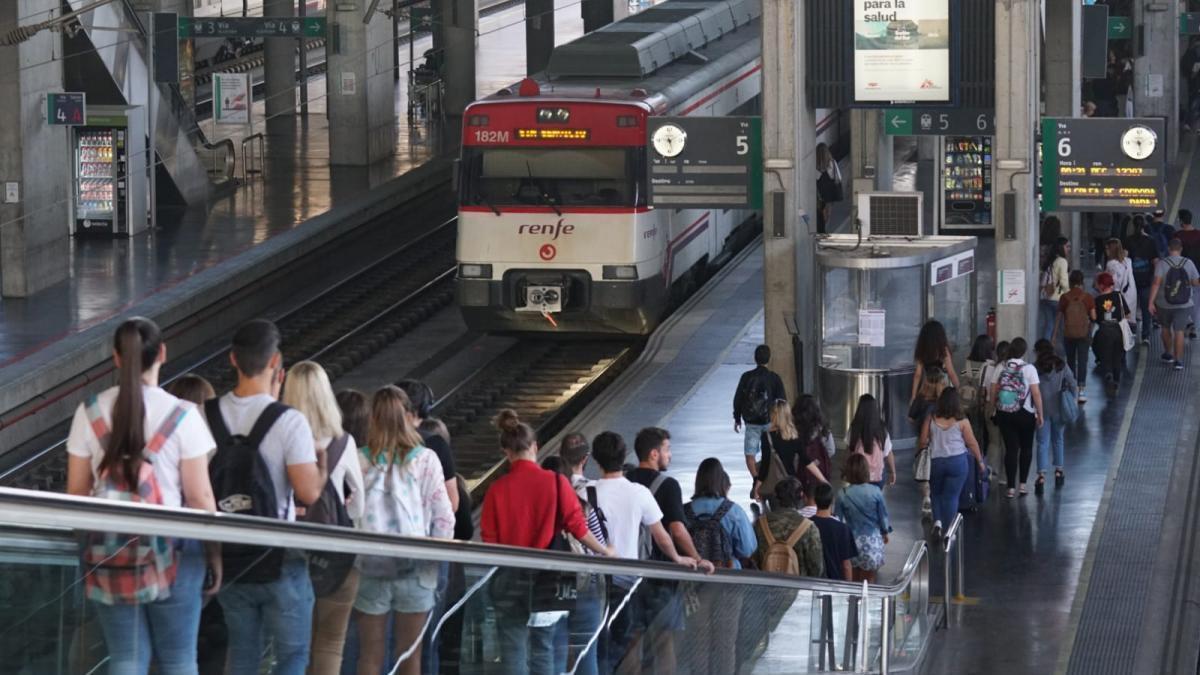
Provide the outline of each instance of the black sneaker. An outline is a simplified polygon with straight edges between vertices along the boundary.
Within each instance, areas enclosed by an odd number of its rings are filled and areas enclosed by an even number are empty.
[[[1175,360],[1173,365],[1173,369],[1177,371],[1180,371],[1184,369],[1184,365],[1181,361],[1177,360]]]
[[[1160,357],[1162,361],[1168,364],[1175,361],[1173,355],[1165,351]]]
[[[1191,340],[1197,339],[1197,331],[1193,328],[1189,330],[1188,335],[1188,339],[1193,339]]]

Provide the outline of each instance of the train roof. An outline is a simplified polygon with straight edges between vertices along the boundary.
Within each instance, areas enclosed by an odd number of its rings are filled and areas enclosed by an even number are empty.
[[[669,0],[555,48],[546,70],[533,76],[540,86],[540,98],[596,99],[647,103],[655,112],[665,112],[698,91],[761,57],[761,0]],[[516,101],[517,83],[485,99],[490,102]]]

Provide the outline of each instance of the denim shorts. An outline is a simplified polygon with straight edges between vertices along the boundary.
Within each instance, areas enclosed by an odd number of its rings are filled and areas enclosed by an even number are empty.
[[[761,452],[761,441],[762,435],[770,425],[764,424],[754,424],[746,423],[744,426],[744,454],[751,457],[756,456]]]
[[[393,611],[403,613],[420,613],[429,611],[434,605],[438,578],[436,566],[431,575],[418,570],[395,578],[386,578],[361,576],[357,596],[354,605],[354,609],[369,615],[380,615]]]

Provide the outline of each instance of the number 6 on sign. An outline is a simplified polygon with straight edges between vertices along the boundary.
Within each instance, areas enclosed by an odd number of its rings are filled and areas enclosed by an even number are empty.
[[[1070,137],[1059,138],[1057,145],[1057,152],[1060,157],[1069,157],[1071,153]]]

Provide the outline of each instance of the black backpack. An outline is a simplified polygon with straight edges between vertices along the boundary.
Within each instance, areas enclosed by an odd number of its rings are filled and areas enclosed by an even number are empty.
[[[764,424],[770,421],[771,396],[770,387],[765,374],[758,374],[750,379],[747,388],[746,398],[743,403],[742,417],[747,424]]]
[[[1165,261],[1168,268],[1164,279],[1164,300],[1171,305],[1184,305],[1191,301],[1191,280],[1186,269],[1186,261],[1182,260],[1177,264],[1171,262],[1169,258]]]
[[[275,519],[279,519],[278,504],[272,480],[265,461],[258,449],[271,427],[289,408],[274,401],[263,410],[248,436],[231,434],[221,415],[218,399],[211,399],[205,403],[206,417],[218,448],[209,465],[210,478],[219,511],[226,513]],[[280,578],[284,549],[227,543],[222,546],[223,576],[229,583],[267,583]]]
[[[313,550],[307,552],[308,568],[315,596],[322,597],[329,595],[341,588],[353,566],[357,557],[353,554]],[[309,505],[303,518],[303,522],[352,528],[353,523],[346,510],[344,501],[339,495],[331,478],[326,484],[319,498],[313,504]],[[348,446],[348,435],[344,435],[332,441],[327,448],[327,465],[330,475],[342,458]]]
[[[723,518],[733,506],[733,502],[726,498],[713,514],[696,515],[690,502],[684,506],[687,529],[693,540],[696,550],[700,557],[711,562],[714,566],[728,568],[733,566],[733,552],[732,541],[721,524]]]

